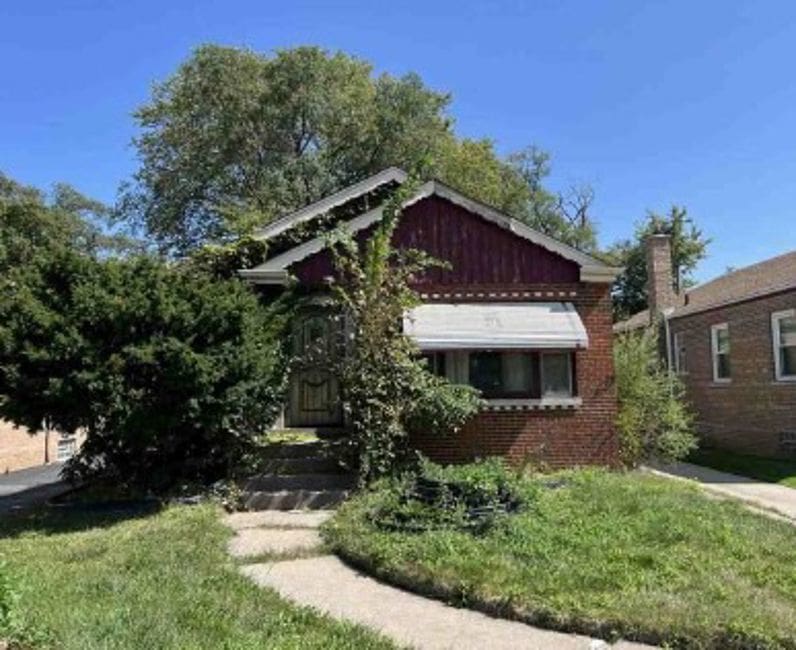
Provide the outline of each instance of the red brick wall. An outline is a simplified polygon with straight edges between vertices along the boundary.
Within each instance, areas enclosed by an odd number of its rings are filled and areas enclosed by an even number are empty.
[[[573,410],[517,411],[486,411],[481,413],[458,434],[444,437],[415,436],[413,442],[423,452],[435,460],[443,462],[459,462],[496,455],[505,457],[515,465],[526,461],[553,467],[593,464],[614,464],[617,458],[616,401],[612,349],[613,342],[610,289],[608,284],[512,285],[502,287],[446,286],[421,288],[432,301],[451,302],[450,293],[484,293],[460,298],[461,302],[488,300],[505,302],[511,300],[567,301],[574,304],[588,332],[589,347],[576,352],[575,368],[578,393],[583,402],[581,407]]]
[[[742,452],[766,456],[795,456],[796,449],[779,444],[782,432],[791,432],[796,436],[796,383],[776,382],[775,377],[771,321],[771,313],[796,307],[796,289],[786,292],[709,311],[673,319],[670,326],[672,333],[681,333],[686,348],[688,372],[684,377],[688,398],[697,416],[698,428],[705,441],[713,445]],[[710,332],[710,326],[726,322],[729,326],[731,375],[733,380],[727,384],[713,383]]]

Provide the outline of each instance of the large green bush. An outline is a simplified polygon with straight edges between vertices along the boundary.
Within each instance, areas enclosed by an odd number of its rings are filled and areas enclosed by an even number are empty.
[[[660,357],[657,337],[652,330],[646,330],[642,333],[632,333],[617,338],[614,346],[615,368],[618,392],[619,410],[617,423],[620,437],[620,450],[623,461],[631,465],[650,460],[673,461],[684,457],[698,445],[693,429],[693,418],[686,404],[683,386],[679,378],[665,367]]]
[[[145,257],[100,261],[67,250],[39,256],[33,265],[3,280],[4,303],[0,310],[0,415],[36,431],[44,425],[69,433],[84,428],[88,439],[68,469],[74,478],[99,477],[159,490],[182,480],[207,479],[223,475],[240,460],[253,441],[277,416],[283,385],[283,357],[278,339],[286,316],[274,308],[266,310],[246,287],[235,281],[220,281]]]

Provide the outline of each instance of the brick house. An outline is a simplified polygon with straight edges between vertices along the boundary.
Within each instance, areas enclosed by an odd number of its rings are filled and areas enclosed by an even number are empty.
[[[404,329],[417,343],[432,370],[455,382],[471,384],[481,390],[489,405],[458,433],[445,438],[415,437],[414,444],[437,461],[458,461],[498,454],[518,463],[527,460],[558,466],[615,462],[617,447],[615,424],[616,406],[612,351],[611,285],[618,271],[434,180],[422,185],[406,202],[393,241],[399,247],[420,249],[451,264],[449,268],[429,270],[415,285],[424,303],[405,316]],[[256,234],[269,243],[269,258],[257,268],[240,271],[245,279],[272,293],[291,281],[313,294],[322,294],[333,271],[332,259],[320,232],[342,222],[362,240],[379,219],[387,191],[403,183],[407,175],[393,167],[274,222]],[[338,382],[332,374],[318,366],[294,369],[282,423],[286,427],[334,427],[343,425]],[[296,319],[294,339],[300,347],[330,336],[330,320],[319,310]]]
[[[32,434],[25,429],[16,427],[9,422],[0,419],[0,474],[55,462],[68,460],[77,450],[82,442],[83,435],[70,435],[64,436],[53,432],[49,434],[43,432]]]
[[[659,319],[663,326],[667,363],[683,379],[689,400],[696,414],[698,430],[707,444],[739,452],[763,456],[783,457],[796,455],[796,250],[730,273],[691,289],[680,297],[673,292],[669,237],[657,235],[647,241],[650,308],[615,326],[617,332],[631,331]]]

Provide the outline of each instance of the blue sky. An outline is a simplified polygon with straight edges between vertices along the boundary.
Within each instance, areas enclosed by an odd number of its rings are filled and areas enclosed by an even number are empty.
[[[165,78],[196,45],[205,42],[244,45],[263,51],[302,44],[316,44],[353,53],[372,62],[378,72],[418,72],[431,87],[453,93],[452,111],[459,135],[493,138],[502,153],[535,143],[554,154],[553,187],[582,182],[593,184],[597,195],[595,209],[602,244],[630,235],[634,224],[648,209],[664,211],[673,203],[683,204],[714,241],[697,277],[703,279],[796,247],[796,3],[768,1],[576,2],[567,0],[528,2],[354,2],[159,0],[130,2],[9,0],[0,6],[0,170],[26,183],[45,187],[62,180],[95,197],[112,202],[119,184],[135,170],[133,109],[146,99],[152,82]]]

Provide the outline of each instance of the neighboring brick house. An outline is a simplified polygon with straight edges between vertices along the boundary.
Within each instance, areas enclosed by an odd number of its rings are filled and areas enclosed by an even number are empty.
[[[26,429],[18,428],[6,421],[0,419],[0,474],[68,459],[76,452],[82,440],[82,436],[63,436],[56,433],[43,433],[31,434]]]
[[[740,452],[764,456],[781,457],[796,455],[796,251],[732,272],[687,291],[683,297],[672,292],[670,246],[668,237],[656,236],[648,240],[648,271],[651,308],[614,327],[618,333],[649,325],[653,314],[660,315],[666,333],[666,355],[670,367],[681,375],[696,416],[699,433],[708,444]]]
[[[445,437],[416,436],[415,445],[439,461],[458,461],[499,454],[516,463],[529,461],[558,466],[615,462],[617,453],[615,388],[612,353],[611,285],[618,271],[434,180],[422,185],[405,204],[394,238],[396,246],[420,249],[451,264],[448,269],[432,269],[415,285],[424,303],[406,315],[404,326],[436,372],[455,382],[468,383],[481,389],[489,404],[459,434]],[[362,240],[380,218],[386,189],[404,182],[405,174],[394,167],[268,225],[257,234],[268,241],[272,256],[257,268],[241,271],[241,276],[271,292],[292,279],[311,292],[322,292],[334,267],[321,230],[341,221]],[[343,425],[337,379],[320,367],[307,367],[294,370],[283,420],[285,426],[333,427]],[[300,346],[330,336],[329,319],[314,311],[296,322],[296,338]]]

